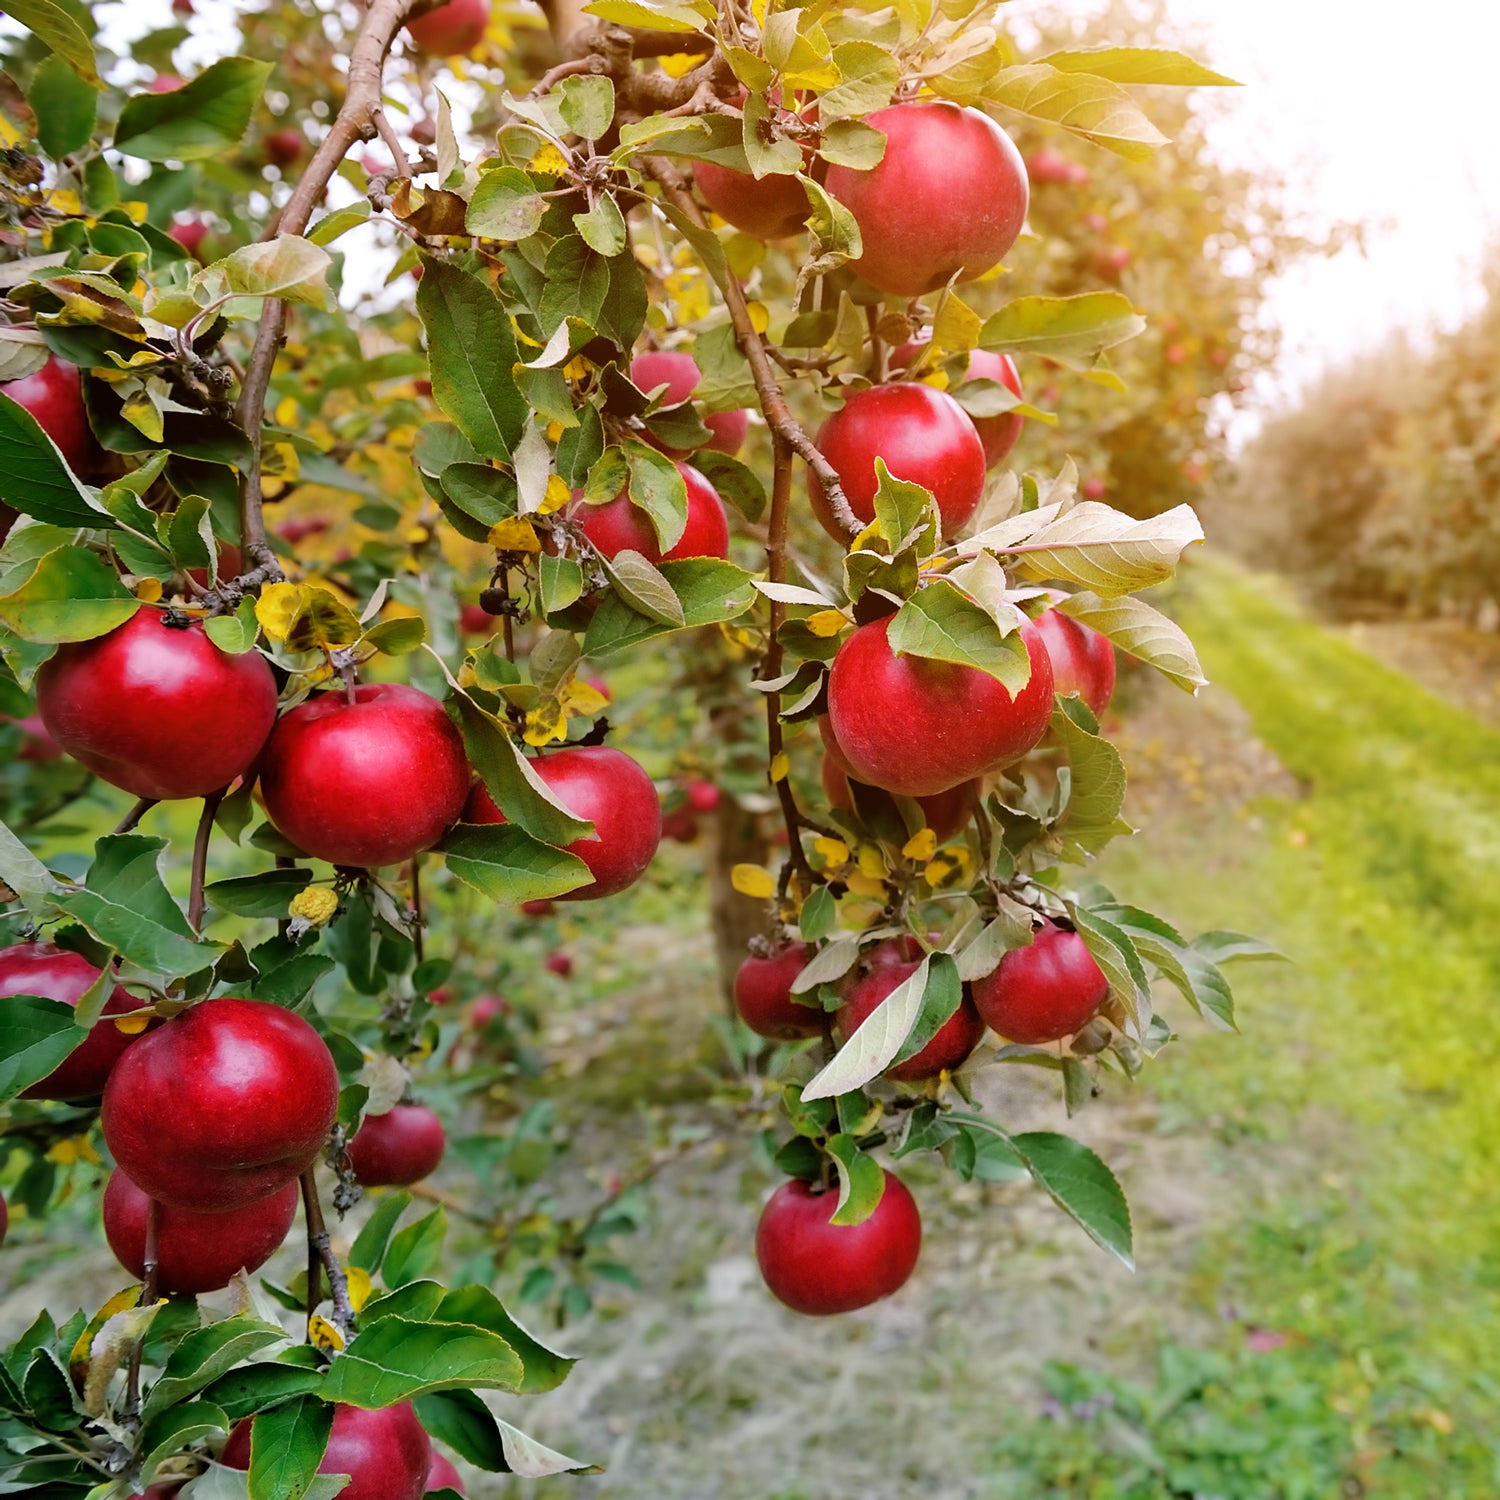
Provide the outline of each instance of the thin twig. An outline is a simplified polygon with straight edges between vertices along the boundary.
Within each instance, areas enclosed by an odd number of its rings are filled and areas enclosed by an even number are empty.
[[[195,933],[200,930],[206,902],[205,887],[208,847],[218,806],[228,791],[228,786],[204,797],[202,810],[196,832],[192,856],[188,915],[188,922]]]
[[[154,1305],[157,1300],[158,1257],[161,1205],[156,1199],[150,1198],[147,1205],[142,1286],[136,1306],[144,1308]],[[140,1380],[144,1335],[132,1346],[127,1375],[127,1388],[123,1413],[127,1420],[133,1421],[139,1412]]]
[[[792,412],[774,372],[765,344],[754,327],[744,291],[738,279],[731,273],[723,291],[738,343],[750,366],[760,403],[771,431],[785,441],[813,470],[824,490],[830,510],[851,538],[864,528],[852,512],[836,471],[803,429]],[[667,200],[698,229],[708,228],[702,212],[676,167],[662,157],[643,158],[643,169],[659,183]]]
[[[419,966],[424,962],[423,910],[420,877],[420,868],[421,854],[412,857],[411,896],[411,907],[413,942],[415,963]]]
[[[310,1166],[300,1178],[308,1245],[308,1287],[306,1308],[309,1324],[321,1300],[321,1272],[326,1272],[332,1301],[332,1321],[346,1342],[355,1329],[355,1316],[349,1299],[346,1275],[332,1252],[330,1236],[324,1221],[316,1183],[315,1168]]]
[[[117,825],[112,832],[116,836],[127,833],[134,829],[146,812],[156,805],[159,799],[142,797],[138,800]]]
[[[377,105],[371,112],[371,119],[382,141],[390,152],[397,177],[411,177],[411,172],[407,157],[398,137],[383,108]]]

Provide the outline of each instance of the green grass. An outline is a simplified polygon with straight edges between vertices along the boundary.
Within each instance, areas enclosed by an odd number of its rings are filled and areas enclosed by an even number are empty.
[[[1363,1493],[1409,1497],[1476,1497],[1500,1494],[1500,1198],[1495,1143],[1500,1134],[1500,736],[1319,627],[1263,584],[1221,566],[1196,568],[1179,608],[1217,690],[1230,691],[1306,795],[1259,800],[1255,819],[1168,813],[1106,871],[1130,897],[1192,925],[1244,926],[1278,943],[1295,965],[1261,974],[1239,1038],[1195,1039],[1151,1075],[1170,1128],[1210,1133],[1241,1205],[1203,1250],[1194,1290],[1201,1305],[1231,1315],[1239,1336],[1164,1430],[1147,1415],[1173,1382],[1165,1375],[1114,1398],[1135,1416],[1064,1420],[1055,1444],[1045,1431],[1001,1456],[1064,1494],[1109,1500],[1202,1493],[1230,1500]],[[1243,1329],[1274,1330],[1288,1340],[1274,1352],[1248,1352]],[[1103,1379],[1054,1368],[1051,1381]]]

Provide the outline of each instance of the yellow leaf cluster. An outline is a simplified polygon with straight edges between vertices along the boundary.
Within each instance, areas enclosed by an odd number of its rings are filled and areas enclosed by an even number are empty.
[[[731,883],[737,892],[756,899],[770,899],[775,893],[775,883],[771,875],[763,868],[757,865],[742,863],[734,866],[731,871]]]

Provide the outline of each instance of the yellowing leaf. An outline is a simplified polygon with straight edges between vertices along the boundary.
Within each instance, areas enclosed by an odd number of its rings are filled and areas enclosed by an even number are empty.
[[[272,641],[280,642],[285,640],[293,624],[304,605],[308,591],[304,585],[283,582],[268,584],[263,588],[255,604],[256,618],[262,629]]]
[[[299,405],[295,398],[288,396],[283,398],[277,403],[274,414],[276,425],[283,427],[290,428],[296,425],[299,409]]]
[[[331,591],[317,586],[272,583],[263,590],[255,606],[256,618],[269,638],[284,643],[292,651],[327,650],[351,644],[360,638],[362,629],[356,617]]]
[[[889,868],[884,853],[877,844],[867,842],[859,844],[856,854],[856,862],[861,872],[870,877],[881,878],[888,874]]]
[[[834,866],[842,866],[850,860],[851,852],[847,844],[840,840],[823,836],[814,839],[813,849]]]
[[[775,893],[775,882],[769,873],[760,866],[746,863],[734,865],[731,872],[731,881],[735,890],[742,894],[758,899],[770,899]]]
[[[555,176],[562,176],[568,171],[568,165],[566,159],[554,144],[547,142],[542,145],[528,163],[528,171]]]
[[[77,1136],[55,1142],[49,1149],[46,1154],[48,1160],[63,1166],[73,1165],[81,1161],[99,1165],[102,1160],[87,1136]]]
[[[119,1032],[126,1035],[137,1035],[145,1030],[151,1019],[151,1015],[147,1013],[136,1014],[114,1017],[114,1025]]]
[[[549,475],[543,500],[538,509],[539,514],[551,514],[561,509],[569,503],[572,493],[570,486],[560,475],[554,473]]]
[[[315,1314],[309,1319],[308,1326],[309,1340],[316,1347],[326,1352],[338,1352],[344,1348],[344,1339],[335,1326],[319,1314]]]
[[[523,738],[528,745],[539,746],[564,739],[567,732],[567,718],[558,699],[549,699],[527,714]]]
[[[942,851],[926,864],[923,873],[924,880],[935,889],[948,885],[965,884],[972,874],[974,860],[966,846],[957,845]]]
[[[978,344],[983,321],[961,298],[950,292],[939,310],[934,323],[933,338],[937,348],[943,352],[968,352]]]
[[[769,327],[769,312],[765,305],[757,301],[748,303],[748,311],[753,328],[757,334],[764,334]]]
[[[877,899],[883,898],[886,893],[886,886],[883,880],[856,871],[847,877],[846,884],[850,892],[856,895]]]
[[[837,610],[830,609],[818,611],[807,617],[804,623],[813,635],[822,638],[829,638],[838,634],[847,626],[848,621],[844,614]]]
[[[930,860],[937,850],[937,839],[933,829],[924,827],[905,844],[901,851],[904,857],[923,862]]]
[[[595,687],[574,677],[561,692],[562,706],[567,714],[584,717],[596,714],[609,703],[609,699]]]
[[[789,773],[790,765],[789,756],[784,752],[780,752],[772,759],[769,769],[770,780],[775,784],[784,781]]]
[[[540,543],[535,530],[529,520],[523,517],[510,517],[491,526],[487,539],[489,544],[499,550],[536,554],[540,552]]]
[[[347,1291],[350,1304],[355,1312],[359,1312],[368,1300],[374,1286],[369,1272],[359,1266],[350,1266],[346,1274]]]
[[[134,589],[134,593],[137,598],[146,603],[155,603],[163,597],[163,587],[161,581],[153,577],[137,579]]]

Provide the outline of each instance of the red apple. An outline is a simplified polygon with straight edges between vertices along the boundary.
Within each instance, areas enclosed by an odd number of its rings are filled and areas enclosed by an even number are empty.
[[[880,457],[893,477],[922,485],[935,495],[944,536],[955,534],[973,515],[983,495],[986,474],[984,449],[974,424],[952,396],[921,383],[903,382],[869,388],[852,394],[841,409],[825,420],[817,436],[817,446],[835,469],[855,517],[866,525],[873,520],[877,479],[874,460]],[[846,544],[851,540],[833,514],[817,475],[809,472],[809,493],[815,516],[828,534]]]
[[[1187,360],[1188,351],[1183,344],[1174,342],[1165,348],[1163,358],[1169,365],[1179,366]]]
[[[1106,637],[1080,622],[1051,608],[1034,622],[1045,644],[1053,670],[1055,693],[1066,696],[1077,692],[1097,718],[1102,716],[1110,701],[1115,686],[1116,666],[1114,647]]]
[[[903,1062],[886,1070],[885,1077],[902,1082],[931,1079],[961,1066],[983,1037],[984,1024],[966,992],[957,1010],[922,1049]],[[843,990],[844,1001],[836,1016],[840,1036],[846,1041],[896,988],[917,970],[919,962],[881,962],[846,983]]]
[[[36,765],[53,764],[62,758],[63,752],[44,724],[39,715],[31,715],[17,719],[11,719],[5,715],[0,715],[0,721],[13,722],[23,738],[16,758],[22,762]]]
[[[484,37],[490,18],[490,0],[452,0],[407,22],[406,31],[416,49],[429,56],[450,57],[472,52]]]
[[[1075,182],[1075,165],[1064,154],[1049,146],[1044,146],[1033,153],[1025,162],[1030,183],[1066,184]]]
[[[826,756],[834,766],[848,777],[854,776],[854,771],[848,760],[833,731],[828,714],[818,715],[817,724]]]
[[[974,799],[980,793],[981,785],[977,779],[969,779],[937,795],[916,798],[927,826],[931,829],[940,844],[946,843],[957,836],[968,824],[972,816]],[[822,785],[832,807],[851,812],[855,812],[855,799],[850,779],[839,767],[831,753],[824,753],[821,772]]]
[[[631,363],[630,380],[640,390],[648,396],[659,387],[666,386],[660,397],[662,406],[674,406],[690,400],[701,379],[701,371],[692,355],[681,350],[649,350],[636,356]]]
[[[791,985],[813,955],[813,949],[804,944],[794,943],[782,946],[765,956],[752,952],[742,962],[734,979],[734,998],[737,1011],[747,1026],[759,1035],[774,1040],[791,1040],[823,1035],[823,1011],[812,996],[813,1004],[802,1004],[791,995]]]
[[[275,529],[278,536],[290,544],[294,545],[308,538],[328,531],[332,523],[328,516],[314,516],[312,517],[291,517],[279,523]]]
[[[169,237],[178,243],[191,256],[198,257],[201,245],[209,233],[209,225],[205,220],[194,215],[175,217],[168,231]]]
[[[431,1461],[431,1443],[409,1402],[376,1410],[336,1405],[331,1435],[317,1473],[351,1475],[351,1482],[339,1492],[341,1500],[422,1500]],[[239,1422],[231,1432],[218,1461],[227,1467],[248,1471],[250,1463],[252,1419]]]
[[[196,1295],[223,1289],[240,1270],[252,1273],[261,1267],[284,1241],[293,1221],[300,1195],[298,1183],[291,1182],[269,1197],[225,1213],[201,1213],[178,1207],[162,1206],[159,1212],[157,1288],[160,1294]],[[135,1278],[144,1276],[147,1218],[150,1199],[122,1170],[112,1172],[103,1195],[102,1216],[107,1241],[122,1266]]]
[[[228,786],[253,764],[275,721],[278,690],[267,661],[254,650],[236,656],[222,651],[206,635],[202,622],[147,607],[101,638],[61,646],[37,675],[37,709],[57,743],[96,776],[139,797],[163,800],[204,796]]]
[[[822,1192],[806,1181],[792,1180],[778,1188],[763,1209],[756,1232],[756,1252],[762,1274],[772,1294],[793,1310],[815,1316],[853,1311],[894,1293],[907,1281],[918,1260],[921,1240],[921,1219],[914,1199],[898,1177],[886,1170],[884,1191],[874,1214],[859,1225],[837,1226],[830,1222],[839,1202],[837,1192]]]
[[[850,267],[878,290],[909,298],[938,289],[957,274],[959,281],[973,280],[1001,262],[1014,243],[1025,221],[1029,195],[1025,166],[1015,145],[1000,127],[979,111],[945,102],[921,101],[898,104],[869,114],[864,123],[887,134],[886,154],[876,167],[864,170],[834,164],[827,172],[826,190],[850,209],[860,228],[864,252]]]
[[[804,226],[811,211],[805,191],[797,178],[779,174],[770,174],[758,180],[749,174],[709,162],[696,162],[693,168],[694,179],[704,200],[714,213],[738,230],[760,240],[778,240],[799,232]]]
[[[1096,501],[1102,501],[1108,492],[1106,481],[1102,478],[1097,476],[1092,476],[1084,480],[1080,488],[1080,492],[1085,499]]]
[[[459,628],[462,633],[487,636],[493,634],[499,627],[499,619],[490,614],[477,604],[465,604],[461,606]]]
[[[80,373],[77,367],[50,354],[41,368],[21,379],[0,383],[0,392],[26,409],[56,445],[69,468],[75,473],[82,473],[91,465],[95,445],[83,402]]]
[[[699,831],[696,815],[690,805],[684,804],[664,813],[662,823],[662,837],[683,844],[690,844],[696,841]]]
[[[1004,460],[1014,448],[1024,426],[1024,418],[1015,412],[1007,411],[991,417],[970,417],[984,450],[986,466],[992,468]],[[970,354],[965,374],[965,380],[991,380],[1001,383],[1020,399],[1024,394],[1016,366],[1011,357],[975,348]],[[892,365],[901,370],[911,363],[927,341],[925,337],[902,345],[892,351]]]
[[[477,1033],[483,1032],[495,1019],[509,1014],[511,1008],[509,1003],[504,997],[492,994],[478,997],[471,1003],[466,1012],[465,1019],[466,1028]]]
[[[357,686],[353,705],[341,690],[326,692],[297,706],[276,724],[261,763],[261,786],[267,811],[276,829],[309,855],[337,865],[370,867],[400,863],[435,845],[463,810],[470,774],[461,736],[436,700],[408,685],[365,683]]]
[[[466,1495],[467,1491],[461,1477],[453,1464],[445,1456],[434,1451],[431,1460],[425,1482],[428,1492],[449,1488],[461,1495]]]
[[[186,80],[179,75],[169,72],[155,74],[146,87],[150,93],[157,94],[175,91],[185,86]]]
[[[729,456],[736,455],[745,442],[749,427],[749,412],[743,408],[708,414],[703,417],[704,424],[714,433],[713,439],[705,445],[708,450],[721,452]]]
[[[697,470],[680,462],[676,463],[687,488],[687,521],[681,537],[665,554],[661,551],[657,535],[647,514],[630,500],[627,489],[603,505],[589,505],[576,498],[572,513],[580,523],[585,537],[603,557],[611,559],[626,549],[639,552],[654,564],[691,557],[727,558],[729,549],[728,517],[723,502],[710,482]]]
[[[398,1104],[388,1112],[380,1115],[366,1115],[347,1149],[350,1166],[357,1181],[364,1187],[412,1184],[430,1175],[440,1165],[446,1145],[446,1134],[438,1116],[423,1106]]]
[[[697,813],[708,813],[717,809],[722,799],[721,789],[713,782],[700,779],[689,782],[687,788],[687,801],[691,808]]]
[[[565,846],[585,863],[594,878],[592,883],[556,898],[570,901],[596,899],[623,891],[640,877],[654,856],[661,837],[661,809],[654,785],[638,763],[621,751],[605,746],[564,748],[535,758],[531,766],[569,814],[595,823],[595,833]],[[475,783],[464,811],[464,822],[483,824],[506,821],[481,783]]]
[[[339,1078],[328,1047],[307,1020],[280,1006],[251,1000],[221,997],[200,1002],[141,1038],[118,1060],[105,1089],[100,1122],[115,1161],[142,1191],[168,1205],[203,1212],[227,1212],[267,1198],[300,1176],[317,1158],[337,1114]]]
[[[94,1097],[102,1092],[114,1066],[136,1036],[123,1034],[108,1017],[138,1010],[144,1004],[116,985],[106,1000],[101,1018],[91,1028],[88,1036],[50,1075],[25,1089],[20,1097],[59,1100]],[[78,954],[47,942],[22,943],[0,951],[0,997],[35,995],[74,1007],[100,976],[102,971]]]
[[[301,131],[294,128],[286,128],[267,134],[264,139],[265,154],[271,163],[282,168],[290,166],[300,159],[306,148],[306,141]]]
[[[545,967],[547,971],[566,979],[572,977],[574,970],[574,963],[572,957],[563,951],[556,951],[549,955],[545,961]]]
[[[1037,1046],[1076,1034],[1093,1016],[1108,995],[1109,982],[1077,933],[1048,920],[1035,932],[1029,946],[1006,952],[994,972],[973,982],[973,999],[984,1021],[1006,1041]]]
[[[891,616],[859,627],[839,648],[830,673],[828,693],[831,727],[858,780],[907,796],[931,796],[1018,760],[1037,744],[1048,727],[1053,705],[1053,674],[1043,639],[1031,621],[1021,625],[1021,638],[1028,651],[1032,675],[1015,697],[993,677],[970,666],[894,654],[887,640]]]
[[[526,916],[538,919],[549,917],[555,913],[556,909],[555,902],[549,898],[543,898],[520,902],[519,910]]]
[[[1109,221],[1106,216],[1098,212],[1090,212],[1082,217],[1081,222],[1084,227],[1094,233],[1102,235],[1107,232],[1110,226]]]

